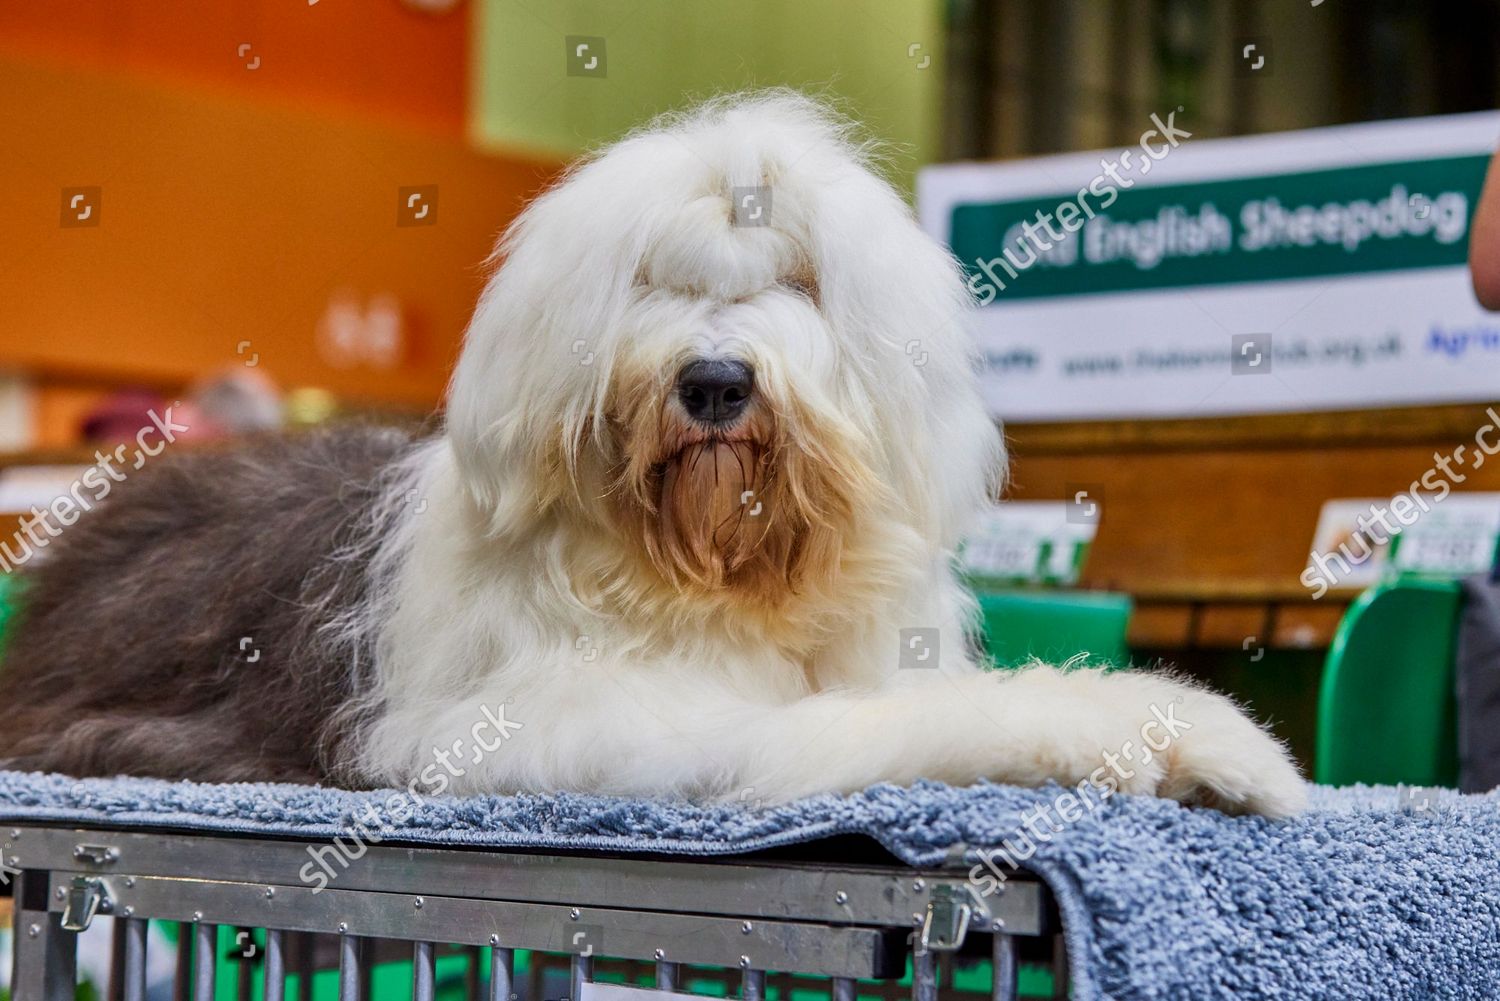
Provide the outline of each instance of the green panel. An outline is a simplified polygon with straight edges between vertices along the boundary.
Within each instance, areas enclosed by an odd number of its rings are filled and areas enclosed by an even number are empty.
[[[1315,772],[1317,782],[1339,786],[1356,783],[1455,786],[1457,779],[1456,701],[1454,671],[1455,643],[1462,593],[1458,582],[1404,579],[1365,591],[1344,616],[1328,655],[1319,706],[1319,726]]]
[[[1127,595],[1079,591],[1013,592],[982,593],[979,598],[983,619],[986,648],[994,662],[1001,667],[1015,667],[1033,658],[1055,664],[1083,654],[1091,661],[1124,667],[1130,661],[1125,639],[1133,602]]]
[[[4,651],[7,626],[17,610],[21,588],[20,579],[14,571],[0,572],[0,656]]]
[[[899,144],[891,166],[908,187],[916,167],[935,158],[939,142],[945,20],[942,0],[757,0],[754,4],[718,0],[623,2],[616,0],[525,1],[485,0],[475,5],[470,127],[473,142],[489,149],[565,158],[618,136],[657,114],[724,91],[786,84],[827,96],[867,126],[876,139]],[[592,74],[569,74],[570,38],[602,39],[603,63]]]
[[[1468,221],[1478,200],[1488,156],[1463,156],[1187,184],[1132,188],[1100,187],[1101,195],[1065,191],[1046,197],[996,203],[958,205],[953,209],[951,246],[974,277],[970,287],[997,291],[985,301],[1273,280],[1458,265],[1467,260]],[[1085,213],[1068,218],[1077,232],[1054,244],[1044,224],[1062,236],[1060,224],[1037,218],[1037,212],[1053,213],[1064,202],[1079,202]],[[1029,221],[1041,244],[1025,238],[1017,227]],[[1053,249],[1035,259],[1036,248],[1050,244]]]

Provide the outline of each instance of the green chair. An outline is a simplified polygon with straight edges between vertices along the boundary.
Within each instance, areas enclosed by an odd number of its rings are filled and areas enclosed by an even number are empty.
[[[1401,578],[1372,587],[1357,598],[1342,619],[1327,656],[1319,701],[1315,777],[1319,784],[1344,785],[1357,783],[1456,786],[1458,778],[1456,705],[1454,668],[1457,628],[1462,605],[1462,591],[1458,581],[1417,578]]]
[[[1081,653],[1094,661],[1124,667],[1130,660],[1125,636],[1133,605],[1128,595],[1102,592],[1078,591],[1016,591],[983,592],[979,596],[987,651],[998,667],[1015,667],[1033,658],[1057,664]]]
[[[15,612],[20,588],[19,579],[11,572],[0,573],[0,654],[3,654],[6,629],[7,624]]]

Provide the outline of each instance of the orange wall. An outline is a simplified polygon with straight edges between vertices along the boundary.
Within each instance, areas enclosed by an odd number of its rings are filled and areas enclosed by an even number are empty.
[[[0,302],[0,369],[20,371],[35,385],[42,444],[66,444],[75,435],[79,414],[117,385],[140,382],[174,394],[192,380],[251,360],[283,386],[315,385],[357,402],[427,409],[438,402],[496,235],[558,165],[478,154],[465,143],[472,2],[461,0],[447,14],[425,14],[403,0],[235,0],[185,6],[169,0],[51,0],[41,4],[0,4],[0,131],[7,139],[0,165]],[[319,331],[335,298],[347,296],[362,310],[377,297],[392,296],[402,317],[406,341],[394,362],[350,360],[320,348]],[[437,186],[434,225],[397,226],[398,188]],[[100,188],[92,225],[62,226],[64,188]]]
[[[0,47],[12,53],[56,57],[78,66],[144,75],[170,84],[216,89],[294,107],[327,111],[462,137],[466,120],[470,2],[462,0],[448,14],[423,14],[400,0],[227,0],[186,4],[172,0],[47,0],[41,3],[0,3]],[[251,46],[242,57],[240,45]]]

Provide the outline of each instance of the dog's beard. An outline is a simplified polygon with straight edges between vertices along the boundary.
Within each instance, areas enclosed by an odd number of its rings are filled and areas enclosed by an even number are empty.
[[[618,474],[618,514],[628,533],[639,539],[643,554],[661,580],[679,591],[707,592],[775,608],[807,588],[830,586],[837,577],[844,537],[855,517],[858,484],[863,465],[847,460],[842,450],[813,444],[774,417],[759,399],[742,419],[728,429],[707,429],[689,420],[668,402],[644,406],[621,424],[623,455]]]
[[[766,449],[754,439],[727,440],[712,438],[685,447],[662,465],[658,490],[658,530],[653,536],[661,542],[657,562],[680,570],[698,583],[713,586],[727,579],[753,559],[757,548],[765,541],[769,519],[765,517],[765,471]]]

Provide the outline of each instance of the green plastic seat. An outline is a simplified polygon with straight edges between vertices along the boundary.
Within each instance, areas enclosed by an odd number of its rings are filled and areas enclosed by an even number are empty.
[[[1315,777],[1319,784],[1399,784],[1456,787],[1458,774],[1455,676],[1456,635],[1463,595],[1458,581],[1402,577],[1366,590],[1354,601],[1339,625],[1326,661],[1319,701]]]
[[[992,591],[979,594],[987,652],[999,667],[1016,667],[1034,658],[1050,663],[1060,663],[1080,654],[1087,655],[1091,662],[1105,662],[1114,666],[1126,666],[1130,658],[1125,637],[1134,602],[1125,594],[1085,591],[1016,591]]]
[[[19,579],[11,572],[0,573],[0,655],[4,652],[6,630],[7,624],[15,612],[19,588]]]

